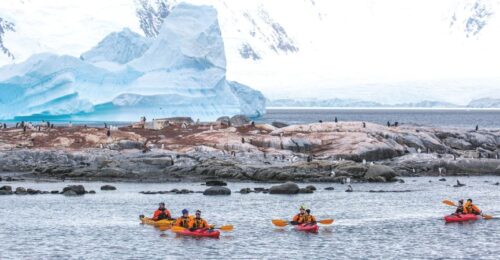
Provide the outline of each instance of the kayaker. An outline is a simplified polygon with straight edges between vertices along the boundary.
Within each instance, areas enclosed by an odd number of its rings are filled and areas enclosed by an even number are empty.
[[[205,230],[210,228],[209,223],[208,225],[207,221],[202,218],[201,217],[201,211],[199,210],[197,210],[195,214],[195,218],[192,219],[190,223],[190,230],[192,231],[200,229],[204,229]]]
[[[464,213],[464,203],[463,199],[459,200],[458,203],[457,208],[454,214],[456,215],[460,215]]]
[[[463,210],[465,214],[470,214],[481,215],[481,211],[477,206],[473,204],[471,199],[467,199],[467,201],[464,205]]]
[[[189,212],[187,209],[183,209],[182,212],[182,216],[176,219],[175,226],[179,226],[185,228],[190,228],[190,224],[192,220],[193,219],[189,216]]]
[[[163,202],[159,203],[159,207],[154,213],[153,220],[157,221],[159,220],[168,219],[172,219],[171,214],[167,208],[166,210],[165,204],[166,203]]]
[[[295,215],[292,220],[291,223],[292,225],[296,225],[304,223],[306,215],[306,211],[303,205],[299,209],[299,214]]]
[[[311,210],[310,209],[306,209],[306,214],[304,219],[304,223],[308,224],[309,225],[314,225],[318,222],[316,222],[316,218],[312,215],[310,214]]]

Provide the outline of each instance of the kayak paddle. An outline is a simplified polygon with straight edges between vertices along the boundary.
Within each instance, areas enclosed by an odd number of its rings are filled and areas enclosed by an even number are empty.
[[[449,200],[443,200],[442,203],[443,203],[450,206],[456,206],[454,207],[458,206],[453,202]]]
[[[272,220],[272,222],[275,226],[281,227],[284,227],[288,225],[289,223],[289,221],[280,219],[276,219]],[[332,224],[335,221],[332,219],[323,219],[323,220],[316,221],[321,224],[328,225]]]
[[[214,229],[218,229],[222,231],[232,231],[233,229],[233,225],[225,225],[218,227],[214,227]]]
[[[457,205],[453,202],[449,200],[443,200],[442,202],[447,205],[452,206],[458,207],[457,206],[459,205]],[[493,218],[493,216],[484,214],[480,215],[484,218],[482,219],[489,220]]]

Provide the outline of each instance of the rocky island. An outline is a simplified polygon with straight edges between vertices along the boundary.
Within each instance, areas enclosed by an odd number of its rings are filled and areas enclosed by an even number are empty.
[[[18,178],[40,178],[86,180],[92,181],[101,180],[148,182],[199,181],[218,179],[233,181],[277,182],[289,181],[308,182],[344,182],[348,179],[354,182],[394,182],[400,176],[500,175],[500,130],[471,130],[455,128],[441,128],[399,125],[387,126],[362,122],[325,122],[296,125],[287,125],[283,123],[265,124],[254,123],[244,116],[220,117],[216,122],[195,122],[189,118],[170,118],[162,124],[141,123],[120,128],[107,125],[106,127],[36,125],[13,126],[0,129],[0,170],[5,177],[14,172]]]

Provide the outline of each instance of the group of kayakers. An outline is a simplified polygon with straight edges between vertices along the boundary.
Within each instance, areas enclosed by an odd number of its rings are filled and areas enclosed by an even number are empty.
[[[468,198],[465,204],[463,199],[459,200],[458,203],[457,208],[455,212],[455,215],[467,214],[482,215],[482,213],[481,211],[477,206],[473,204],[472,199]]]
[[[306,209],[304,206],[300,206],[299,211],[299,213],[294,216],[291,222],[292,225],[306,224],[311,225],[315,225],[316,223],[316,219],[312,214],[311,216],[311,211],[310,209]]]
[[[196,210],[194,217],[190,215],[188,209],[183,209],[181,217],[176,218],[173,226],[179,226],[191,230],[207,229],[211,229],[214,227],[210,225],[209,226],[208,222],[201,217],[201,210]],[[159,208],[155,211],[152,219],[155,221],[164,220],[174,220],[171,215],[170,211],[166,207],[164,202],[159,203]]]

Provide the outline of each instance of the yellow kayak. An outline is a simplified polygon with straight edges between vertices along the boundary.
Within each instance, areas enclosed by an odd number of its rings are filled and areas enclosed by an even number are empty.
[[[162,227],[171,226],[175,220],[169,220],[163,219],[165,220],[160,220],[156,221],[150,218],[145,217],[140,219],[142,224],[152,225],[158,227]]]

